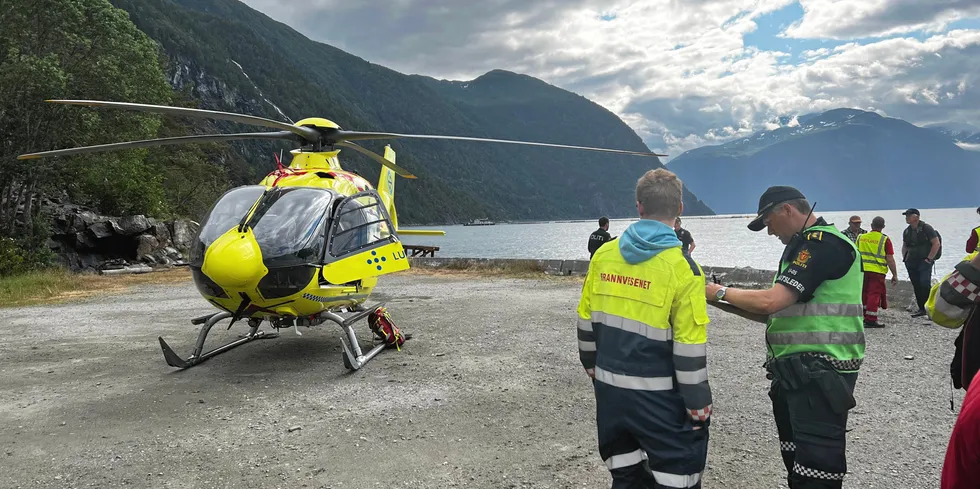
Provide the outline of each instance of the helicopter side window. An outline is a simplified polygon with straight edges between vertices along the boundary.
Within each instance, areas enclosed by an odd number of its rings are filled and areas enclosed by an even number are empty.
[[[341,202],[334,215],[329,244],[329,255],[336,257],[368,248],[373,245],[390,242],[394,240],[386,213],[376,193],[368,191],[351,197]]]
[[[263,186],[257,185],[250,185],[235,188],[228,191],[212,206],[202,223],[197,238],[192,245],[190,251],[190,264],[198,266],[202,266],[205,249],[219,237],[238,225],[247,214],[251,208],[267,189]]]
[[[259,245],[265,263],[268,268],[318,263],[325,245],[325,229],[327,212],[333,199],[333,194],[325,189],[302,187],[277,187],[271,191],[260,205],[250,222],[255,238]]]

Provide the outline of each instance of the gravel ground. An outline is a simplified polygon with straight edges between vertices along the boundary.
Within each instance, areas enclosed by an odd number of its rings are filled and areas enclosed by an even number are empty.
[[[402,351],[385,351],[357,373],[347,373],[341,362],[339,328],[327,325],[245,345],[183,372],[166,366],[155,337],[162,334],[182,356],[190,352],[196,332],[189,319],[212,311],[191,284],[144,286],[130,292],[56,306],[8,309],[0,330],[0,438],[3,446],[0,488],[138,487],[169,488],[201,487],[418,488],[466,487],[513,488],[609,487],[610,478],[597,453],[591,385],[577,361],[574,311],[581,283],[574,278],[514,279],[408,273],[383,279],[375,299],[387,301],[398,326],[416,335]],[[956,332],[911,318],[897,307],[882,314],[889,327],[867,331],[867,359],[856,390],[858,405],[851,413],[848,447],[850,473],[845,488],[935,488],[955,413],[950,411],[949,361]],[[764,353],[762,326],[711,308],[709,368],[715,406],[704,487],[770,488],[786,486],[762,368]],[[210,345],[236,337],[244,326],[229,331],[216,326]],[[371,341],[366,324],[361,324],[361,341]],[[957,413],[964,395],[954,392]]]

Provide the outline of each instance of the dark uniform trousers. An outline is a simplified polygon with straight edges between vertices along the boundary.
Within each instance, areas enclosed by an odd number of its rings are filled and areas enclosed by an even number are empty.
[[[699,429],[695,430],[688,416],[682,396],[673,391],[646,391],[625,389],[595,381],[594,385],[597,404],[596,418],[600,456],[606,461],[613,480],[612,489],[632,489],[701,488],[700,476],[704,469],[707,455],[709,420]],[[697,480],[686,477],[696,473]]]
[[[790,389],[777,378],[772,381],[769,393],[773,406],[773,411],[779,437],[781,454],[788,474],[789,489],[840,489],[847,471],[846,458],[846,428],[848,411],[836,412],[832,408],[825,391],[818,382],[811,381],[795,389]],[[834,373],[842,378],[850,395],[853,393],[858,373]]]

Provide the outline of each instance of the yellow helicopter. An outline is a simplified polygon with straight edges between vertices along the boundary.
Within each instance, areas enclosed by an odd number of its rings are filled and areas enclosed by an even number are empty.
[[[201,327],[193,354],[181,359],[160,336],[159,341],[168,365],[185,369],[252,340],[277,337],[279,332],[259,331],[260,324],[267,320],[274,329],[318,325],[330,320],[341,327],[348,339],[341,339],[344,366],[356,371],[387,347],[400,348],[409,337],[396,328],[383,304],[364,307],[380,276],[410,268],[399,235],[445,235],[441,230],[399,230],[394,202],[395,174],[412,180],[417,177],[395,163],[395,152],[388,144],[382,156],[353,142],[359,140],[409,138],[479,141],[598,151],[645,156],[667,156],[656,153],[473,137],[349,131],[324,118],[307,118],[291,124],[255,116],[219,111],[121,102],[82,100],[47,100],[53,103],[134,110],[154,113],[215,119],[273,128],[279,131],[185,136],[115,143],[26,154],[17,159],[27,159],[175,144],[252,139],[293,141],[298,144],[287,167],[277,158],[278,167],[257,184],[232,188],[216,201],[203,221],[189,253],[189,264],[198,292],[220,311],[191,320]],[[383,166],[376,189],[365,178],[341,168],[338,147],[360,152]],[[250,330],[238,339],[204,353],[204,343],[211,328],[224,319],[232,319],[230,325],[245,318]],[[380,343],[363,352],[352,326],[365,317]]]

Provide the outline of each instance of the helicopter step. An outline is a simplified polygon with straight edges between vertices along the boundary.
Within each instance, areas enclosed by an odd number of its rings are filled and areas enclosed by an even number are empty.
[[[204,324],[199,333],[194,352],[186,359],[182,359],[165,341],[162,337],[158,338],[166,360],[169,366],[185,369],[200,363],[209,358],[254,340],[259,339],[270,339],[278,337],[280,333],[263,331],[257,331],[261,321],[249,320],[250,330],[246,335],[239,335],[239,339],[226,344],[202,354],[205,339],[213,326],[222,320],[230,318],[234,315],[228,312],[219,312],[192,319],[192,325]]]

